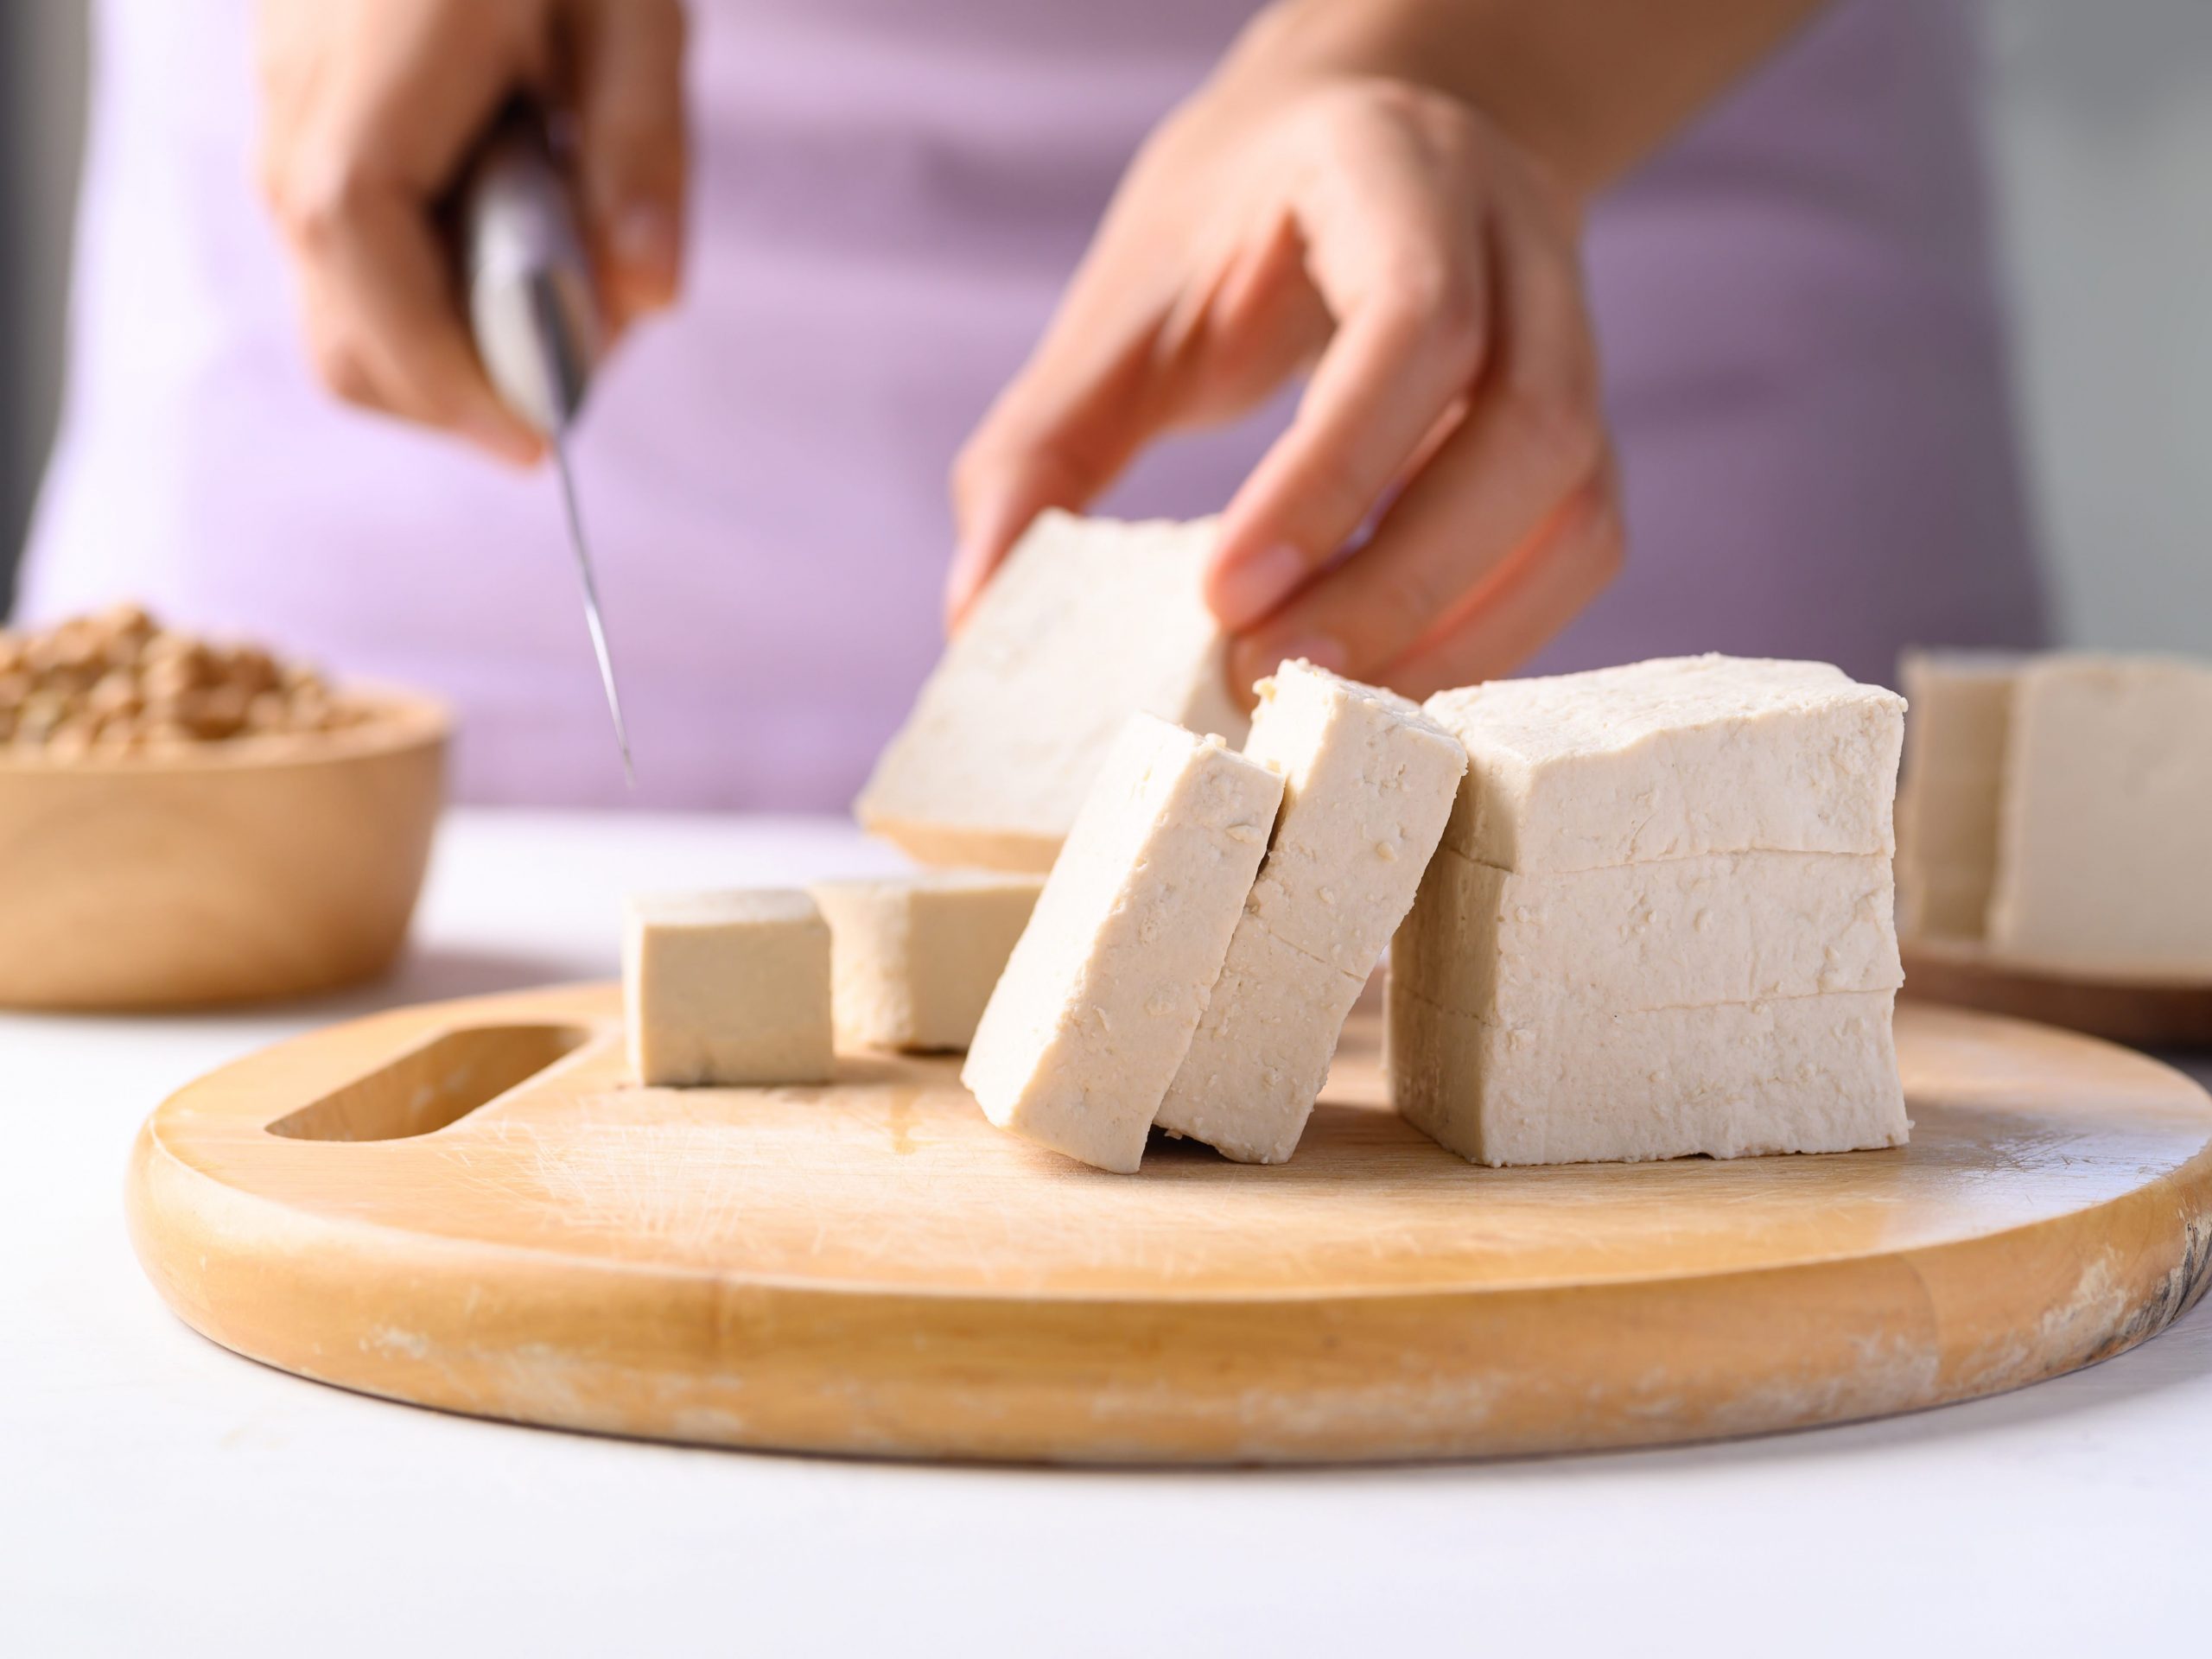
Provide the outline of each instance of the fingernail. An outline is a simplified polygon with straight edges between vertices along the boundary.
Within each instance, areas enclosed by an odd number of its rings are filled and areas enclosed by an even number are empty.
[[[1298,549],[1285,543],[1222,569],[1212,582],[1214,607],[1224,626],[1232,632],[1240,631],[1270,613],[1294,591],[1306,575],[1306,562]]]

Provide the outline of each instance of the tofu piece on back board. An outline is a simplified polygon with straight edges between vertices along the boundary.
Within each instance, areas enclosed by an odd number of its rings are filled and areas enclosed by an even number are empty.
[[[961,1076],[992,1123],[1102,1169],[1135,1173],[1160,1102],[1189,1048],[1265,850],[1283,787],[1281,777],[1213,739],[1202,739],[1149,715],[1131,715],[1110,752],[982,1015]]]
[[[2119,976],[2200,977],[2212,968],[2212,665],[2172,658],[2113,658],[2062,652],[2037,659],[2021,671],[2012,698],[1997,876],[1989,913],[1988,945],[2005,960],[2056,969],[2088,969]]]
[[[1984,937],[1996,879],[2000,804],[2005,786],[2005,756],[2014,686],[2026,659],[2018,654],[1980,652],[1913,652],[1904,657],[1901,671],[1910,708],[1897,811],[1898,926],[1909,938],[1930,935],[1974,940]]]

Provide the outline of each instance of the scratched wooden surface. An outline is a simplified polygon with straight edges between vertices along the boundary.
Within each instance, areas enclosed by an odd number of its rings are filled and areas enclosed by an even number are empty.
[[[1138,1178],[1092,1173],[1000,1135],[982,1121],[947,1061],[848,1056],[823,1090],[647,1091],[624,1077],[614,989],[590,987],[471,1000],[382,1015],[270,1048],[184,1089],[149,1119],[136,1146],[128,1204],[139,1256],[163,1295],[197,1329],[240,1352],[334,1384],[479,1414],[673,1440],[889,1454],[1105,1461],[1289,1461],[1489,1454],[1693,1440],[1891,1413],[2028,1383],[2119,1351],[2177,1318],[2212,1278],[2212,1099],[2152,1060],[2075,1035],[1961,1012],[1903,1006],[1898,1039],[1916,1130],[1907,1150],[1817,1158],[1500,1171],[1471,1168],[1406,1128],[1383,1107],[1371,1025],[1356,1026],[1297,1159],[1275,1169],[1230,1165],[1201,1149],[1157,1140]]]

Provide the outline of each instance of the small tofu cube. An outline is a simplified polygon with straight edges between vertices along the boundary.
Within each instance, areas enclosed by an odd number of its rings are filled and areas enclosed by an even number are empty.
[[[1404,699],[1293,660],[1260,685],[1261,701],[1245,754],[1283,775],[1285,797],[1272,842],[1191,1050],[1156,1118],[1160,1128],[1203,1141],[1238,1161],[1281,1162],[1289,1158],[1326,1074],[1344,1018],[1412,900],[1448,816],[1467,761],[1462,745]]]
[[[1127,716],[1139,711],[1240,744],[1248,723],[1225,686],[1224,640],[1202,596],[1201,578],[1216,536],[1214,521],[1126,523],[1050,510],[1040,514],[1017,543],[922,689],[912,713],[881,754],[854,809],[860,823],[926,863],[1047,873]]]
[[[992,1123],[1107,1171],[1135,1173],[1163,1096],[1188,1050],[1267,845],[1283,790],[1282,779],[1211,737],[1204,739],[1148,715],[1131,716],[1107,759],[981,1020],[961,1076]]]
[[[639,1082],[653,1086],[820,1084],[829,1080],[833,1066],[830,931],[811,898],[795,891],[759,890],[714,893],[634,897],[629,901],[625,940],[625,995],[630,1060]]]
[[[982,872],[930,872],[893,879],[823,882],[809,888],[832,930],[835,1027],[841,1045],[926,1052],[967,1048],[988,998],[1031,914],[1043,884],[1042,876]]]

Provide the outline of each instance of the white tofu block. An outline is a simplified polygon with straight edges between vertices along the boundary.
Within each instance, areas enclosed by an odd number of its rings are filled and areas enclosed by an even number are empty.
[[[632,897],[627,906],[624,958],[629,1060],[639,1081],[649,1085],[819,1084],[829,1080],[833,1067],[830,933],[814,902],[802,892],[759,890],[699,894]]]
[[[823,882],[809,888],[832,931],[834,1020],[839,1044],[925,1052],[963,1050],[1041,891],[1043,877],[1017,874],[944,871],[887,879]]]
[[[1478,861],[1514,870],[1575,870],[1721,852],[1764,850],[1891,855],[1892,808],[1904,703],[1894,692],[1855,683],[1829,664],[1706,655],[1546,678],[1497,681],[1436,695],[1426,709],[1468,747],[1471,764],[1443,843]]]
[[[1226,690],[1224,639],[1201,597],[1200,579],[1215,537],[1214,521],[1123,523],[1046,511],[1026,533],[949,646],[855,805],[859,823],[927,863],[1047,872],[1126,717],[1138,711],[1241,744],[1249,725]]]
[[[1905,656],[1901,672],[1910,708],[1897,804],[1897,875],[1900,930],[1908,937],[1982,938],[1995,883],[2000,805],[2012,697],[2024,658],[2016,654],[1974,652],[1913,652]]]
[[[1409,1122],[1470,1161],[1494,1166],[1661,1160],[1701,1154],[1721,1159],[1765,1154],[1836,1152],[1903,1145],[1910,1133],[1891,1039],[1892,993],[1838,994],[1763,1002],[1607,1014],[1595,1009],[1545,1029],[1495,1025],[1429,1003],[1394,982],[1387,998],[1388,1064],[1397,1108]]]
[[[1339,1033],[1365,982],[1284,943],[1255,922],[1249,912],[1239,925],[1196,1033],[1154,1121],[1162,1130],[1205,1142],[1237,1162],[1274,1164],[1290,1159],[1326,1078]]]
[[[1109,753],[981,1020],[961,1076],[991,1122],[1090,1165],[1125,1173],[1136,1171],[1158,1106],[1189,1047],[1259,866],[1282,793],[1281,778],[1211,738],[1203,739],[1147,715],[1131,716]]]
[[[2145,977],[2201,977],[2212,969],[2212,664],[2154,657],[2122,659],[2064,653],[2035,660],[2020,673],[2012,701],[1997,875],[1987,936],[1993,954],[2027,964]]]
[[[1430,865],[1414,908],[1392,943],[1392,973],[1405,989],[1441,1007],[1498,1024],[1552,1033],[1570,1016],[1808,997],[1828,992],[1892,992],[1902,984],[1889,860],[1872,855],[1770,853],[1724,854],[1567,873],[1509,873],[1443,849]]]
[[[1290,1156],[1326,1073],[1345,1015],[1408,908],[1443,828],[1466,764],[1464,748],[1409,702],[1298,661],[1286,664],[1260,686],[1261,700],[1245,754],[1283,776],[1285,794],[1271,843],[1184,1066],[1160,1105],[1160,1128],[1204,1141],[1239,1161],[1280,1162]]]
[[[1246,906],[1251,918],[1282,940],[1364,982],[1405,914],[1452,809],[1467,761],[1461,744],[1405,698],[1348,680],[1301,661],[1292,661],[1260,684],[1261,701],[1244,753],[1284,777],[1284,800],[1270,846]]]

